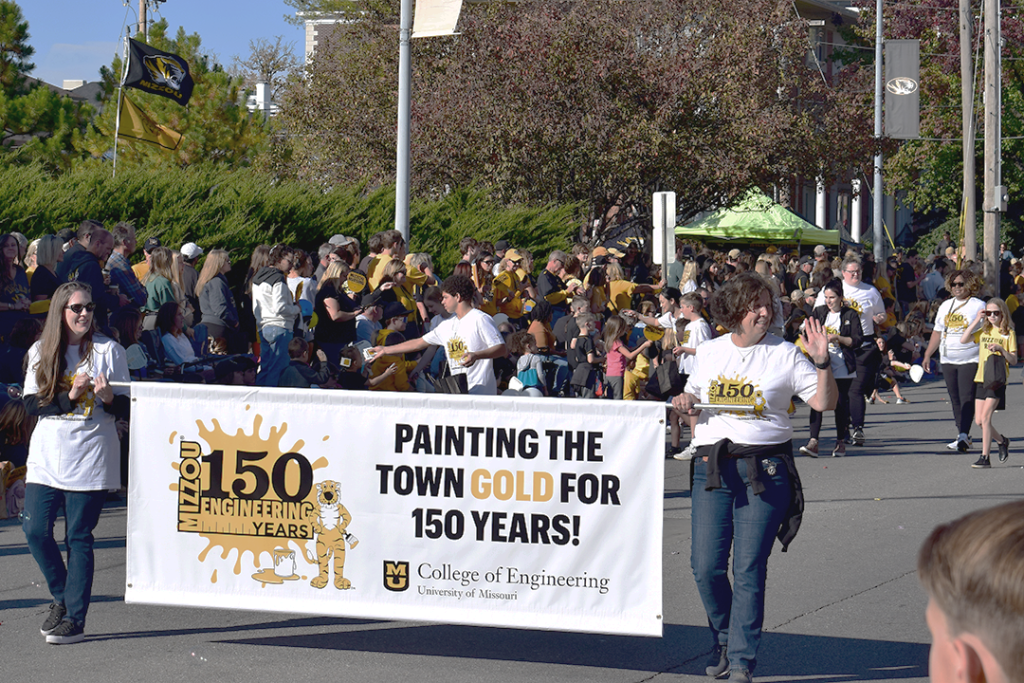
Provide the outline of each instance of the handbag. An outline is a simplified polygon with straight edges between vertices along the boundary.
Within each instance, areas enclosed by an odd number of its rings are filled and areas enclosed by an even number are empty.
[[[1003,356],[1001,353],[992,353],[987,359],[985,364],[983,376],[983,388],[989,391],[998,391],[1007,385],[1007,365]]]
[[[648,381],[646,387],[647,393],[661,400],[676,396],[683,393],[685,389],[682,377],[674,363],[663,360],[657,367],[655,372]]]

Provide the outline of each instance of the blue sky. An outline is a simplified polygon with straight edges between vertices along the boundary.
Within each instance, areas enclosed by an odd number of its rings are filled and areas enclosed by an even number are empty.
[[[32,76],[59,86],[66,79],[98,80],[100,66],[110,64],[115,53],[120,51],[118,40],[123,35],[126,23],[137,27],[138,0],[129,0],[129,7],[120,0],[17,0],[29,25],[29,42],[36,51],[31,61],[36,65]],[[156,13],[150,11],[150,19],[165,17],[173,35],[181,25],[189,33],[199,33],[208,54],[214,55],[226,68],[234,55],[246,57],[250,40],[264,38],[272,40],[279,34],[294,45],[296,54],[301,56],[304,45],[303,30],[285,22],[284,15],[295,11],[281,0],[168,0],[157,5]]]

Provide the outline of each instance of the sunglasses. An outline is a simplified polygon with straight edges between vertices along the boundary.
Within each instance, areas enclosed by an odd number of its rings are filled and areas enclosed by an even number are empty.
[[[83,310],[89,313],[93,312],[96,306],[95,302],[91,302],[83,304],[80,303],[67,305],[66,308],[72,311],[77,315],[81,314]]]
[[[1000,316],[1003,314],[999,311],[985,311],[985,316],[990,317]]]
[[[966,286],[966,283],[962,281],[955,281],[951,283],[952,288],[953,287],[962,287]]]

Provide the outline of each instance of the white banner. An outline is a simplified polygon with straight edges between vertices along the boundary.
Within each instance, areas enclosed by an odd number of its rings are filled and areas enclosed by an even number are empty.
[[[414,38],[430,37],[454,34],[461,9],[462,0],[416,0],[412,36]]]
[[[126,602],[134,602],[656,636],[662,633],[662,530],[664,405],[653,402],[451,396],[317,390],[259,389],[162,383],[133,383]]]

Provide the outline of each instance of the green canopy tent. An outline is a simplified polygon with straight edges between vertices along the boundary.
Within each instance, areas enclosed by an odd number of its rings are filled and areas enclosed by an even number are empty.
[[[802,244],[836,246],[840,245],[840,232],[836,230],[823,230],[806,221],[794,213],[778,204],[759,191],[754,190],[732,207],[721,209],[702,219],[688,225],[675,228],[675,235],[680,238],[714,243],[719,242],[735,242],[747,245],[798,245]]]

